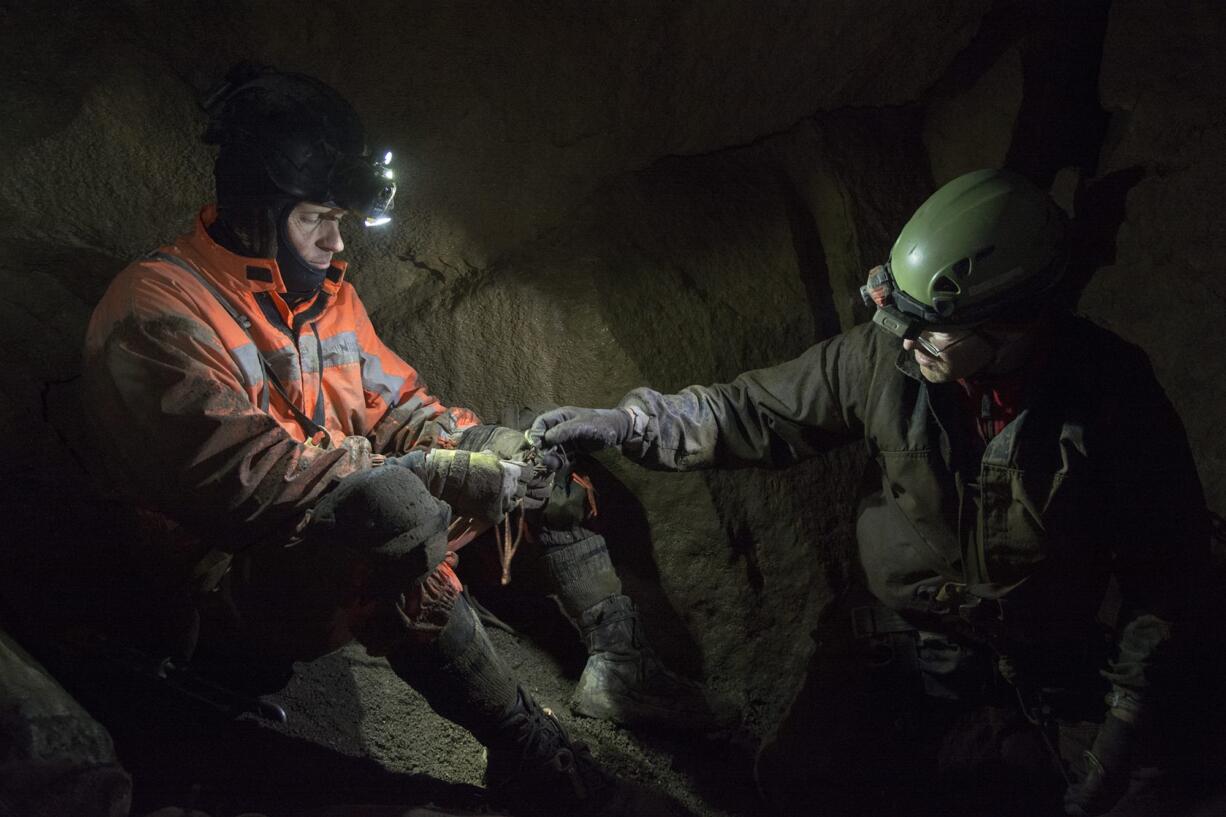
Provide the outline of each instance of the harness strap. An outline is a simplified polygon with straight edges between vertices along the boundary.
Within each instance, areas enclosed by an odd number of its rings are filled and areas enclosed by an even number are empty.
[[[316,419],[307,417],[289,397],[255,340],[251,330],[252,322],[248,317],[239,312],[229,300],[192,264],[182,257],[157,251],[145,255],[146,259],[171,263],[191,274],[208,291],[248,337],[256,354],[264,380],[270,387],[259,389],[261,411],[269,412],[270,390],[275,389],[287,405],[308,438],[318,437],[325,444],[330,443],[330,438],[323,426],[322,345],[317,332],[315,335],[319,352],[319,364],[321,369],[319,394],[316,403]],[[193,566],[191,578],[192,589],[197,593],[203,595],[216,589],[233,564],[234,554],[220,548],[212,548]],[[241,364],[237,366],[248,387],[255,390],[258,385],[250,380]]]
[[[154,250],[145,257],[150,260],[159,260],[174,264],[194,276],[217,301],[249,338],[256,353],[265,383],[281,397],[309,440],[318,439],[320,446],[328,447],[332,439],[324,427],[323,358],[322,343],[317,332],[312,329],[317,345],[318,364],[320,368],[319,388],[315,406],[314,417],[308,417],[289,396],[283,385],[256,342],[251,331],[252,323],[250,319],[238,311],[228,299],[191,263],[181,257]],[[269,409],[269,389],[260,389],[260,409],[266,413]],[[254,389],[258,385],[249,381],[243,368],[238,365],[248,387]]]

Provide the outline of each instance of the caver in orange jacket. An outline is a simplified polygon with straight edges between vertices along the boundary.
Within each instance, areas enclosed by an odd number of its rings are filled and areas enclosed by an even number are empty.
[[[345,263],[334,261],[319,295],[291,310],[281,296],[284,286],[275,260],[241,257],[216,244],[207,231],[217,212],[211,205],[202,209],[193,232],[120,272],[93,313],[85,345],[84,382],[86,413],[97,433],[108,474],[128,496],[232,548],[292,525],[338,479],[371,465],[372,454],[392,454],[445,438],[478,420],[469,410],[447,408],[426,391],[415,370],[380,341],[354,288],[344,281]],[[233,317],[217,296],[222,295],[239,317]]]

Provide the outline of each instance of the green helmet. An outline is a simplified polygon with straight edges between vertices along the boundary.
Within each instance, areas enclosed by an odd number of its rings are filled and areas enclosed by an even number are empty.
[[[912,337],[926,325],[970,325],[1005,315],[1024,313],[1040,304],[1063,275],[1067,262],[1065,214],[1046,193],[1018,174],[1003,170],[983,170],[965,174],[945,184],[923,203],[899,233],[886,265],[878,270],[863,291],[867,302],[881,307],[874,321],[896,335]]]

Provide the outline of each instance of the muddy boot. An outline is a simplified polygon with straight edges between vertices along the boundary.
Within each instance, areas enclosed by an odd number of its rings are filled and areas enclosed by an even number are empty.
[[[717,714],[701,687],[666,668],[645,638],[638,613],[630,599],[622,594],[607,598],[582,613],[577,622],[590,655],[569,703],[576,714],[629,725],[666,727],[672,729],[699,731],[719,727],[727,722],[729,716]]]
[[[700,731],[718,727],[731,720],[729,714],[717,715],[700,687],[668,670],[645,640],[638,614],[629,598],[624,595],[604,538],[578,524],[566,530],[544,529],[539,533],[547,572],[555,584],[555,595],[561,608],[579,630],[590,656],[570,703],[575,714],[629,725],[666,727],[670,729]],[[723,706],[719,711],[731,713],[731,707]]]
[[[538,705],[520,688],[516,703],[501,721],[493,734],[483,738],[488,750],[485,777],[492,804],[513,814],[552,815],[571,817],[613,817],[617,815],[675,815],[679,817],[691,814],[678,803],[665,795],[639,785],[620,780],[598,764],[585,744],[570,740],[555,716]]]
[[[430,589],[422,609],[439,609],[418,616],[417,622],[442,627],[435,637],[426,642],[404,638],[386,653],[393,671],[417,690],[436,712],[470,731],[486,748],[490,804],[514,814],[543,815],[656,815],[685,814],[660,794],[622,782],[600,768],[583,745],[569,741],[558,722],[534,703],[495,650],[476,614],[455,585],[428,579],[424,585]]]

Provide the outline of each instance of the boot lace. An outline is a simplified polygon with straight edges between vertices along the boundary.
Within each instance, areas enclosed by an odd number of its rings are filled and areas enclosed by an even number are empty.
[[[562,796],[559,800],[583,802],[611,787],[614,779],[596,763],[588,746],[584,742],[568,740],[561,726],[548,710],[530,704],[515,726],[514,744],[519,748],[515,770],[508,779],[495,784],[504,789],[528,791],[540,796],[551,790],[560,776],[568,784],[570,797]]]

